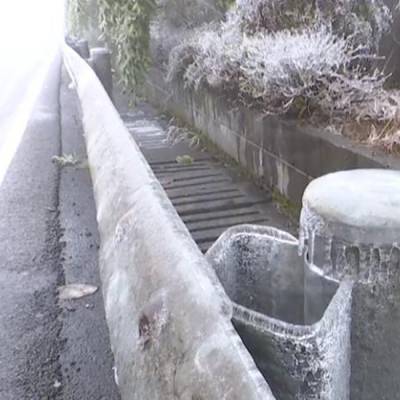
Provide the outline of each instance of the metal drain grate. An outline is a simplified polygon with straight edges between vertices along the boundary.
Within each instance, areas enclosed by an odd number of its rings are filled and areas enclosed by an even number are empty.
[[[126,126],[135,139],[176,209],[202,251],[206,252],[219,236],[229,227],[240,224],[269,224],[270,218],[262,207],[271,204],[271,194],[267,192],[255,195],[245,188],[242,182],[238,181],[226,167],[222,166],[211,158],[209,154],[192,150],[185,144],[170,145],[167,141],[166,131],[154,117],[143,118],[144,112],[140,112],[123,116]],[[187,153],[194,161],[188,165],[178,163],[175,158]]]

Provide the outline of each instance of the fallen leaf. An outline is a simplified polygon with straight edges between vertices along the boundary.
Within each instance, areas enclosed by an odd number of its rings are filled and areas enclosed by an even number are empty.
[[[170,184],[174,183],[174,179],[172,178],[160,178],[159,181],[162,186],[166,185],[170,185]]]
[[[80,163],[80,161],[75,154],[64,154],[60,156],[58,156],[56,155],[52,157],[52,161],[58,164],[62,167],[73,166],[75,166]]]
[[[77,284],[71,284],[59,287],[59,298],[62,300],[78,299],[86,296],[94,294],[98,289],[98,287],[91,285],[84,284],[80,284],[76,283]]]
[[[192,157],[189,155],[187,155],[177,156],[176,161],[177,163],[183,165],[192,165],[194,161]]]
[[[113,369],[114,375],[114,379],[117,386],[119,386],[119,381],[118,377],[117,368],[115,365],[112,369]]]

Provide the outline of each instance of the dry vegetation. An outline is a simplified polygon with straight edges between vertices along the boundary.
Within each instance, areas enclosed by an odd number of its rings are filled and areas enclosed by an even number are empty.
[[[169,52],[169,64],[168,79],[183,78],[187,84],[197,88],[204,85],[223,91],[237,102],[260,109],[267,113],[291,114],[299,118],[307,118],[313,122],[323,123],[357,139],[382,146],[386,151],[398,151],[400,141],[399,108],[400,98],[397,92],[391,92],[385,89],[386,76],[377,67],[378,44],[381,38],[391,27],[391,15],[382,0],[313,0],[237,0],[221,22],[208,22],[185,30],[185,38],[178,41]]]

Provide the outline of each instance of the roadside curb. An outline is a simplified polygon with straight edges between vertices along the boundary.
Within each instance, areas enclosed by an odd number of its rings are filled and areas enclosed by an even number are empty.
[[[100,255],[100,267],[106,314],[122,399],[152,400],[157,399],[213,400],[228,399],[274,399],[268,386],[231,324],[232,305],[206,258],[202,255],[140,151],[128,132],[109,98],[89,65],[67,46],[64,49],[64,61],[77,90],[81,105],[89,165],[93,182],[101,242]]]

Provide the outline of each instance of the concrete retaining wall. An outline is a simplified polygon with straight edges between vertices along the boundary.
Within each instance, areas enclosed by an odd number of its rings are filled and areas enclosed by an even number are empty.
[[[131,138],[106,93],[88,64],[70,49],[65,47],[65,62],[76,87],[81,103],[89,163],[94,187],[101,244],[100,253],[100,266],[106,313],[122,399],[152,400],[159,399],[211,400],[230,399],[262,400],[274,399],[269,388],[231,324],[232,306],[214,272],[193,241],[137,146]]]
[[[312,179],[334,171],[359,168],[389,168],[400,169],[400,160],[359,144],[354,143],[347,139],[329,132],[302,125],[297,122],[273,116],[264,116],[260,113],[243,107],[232,108],[223,95],[204,89],[196,91],[186,87],[181,81],[166,85],[161,69],[152,69],[149,74],[146,93],[150,101],[180,117],[188,123],[208,135],[211,140],[248,170],[261,179],[264,184],[277,189],[294,203],[300,206],[303,193],[307,185]]]

